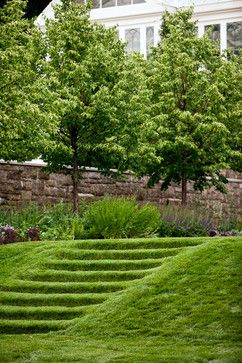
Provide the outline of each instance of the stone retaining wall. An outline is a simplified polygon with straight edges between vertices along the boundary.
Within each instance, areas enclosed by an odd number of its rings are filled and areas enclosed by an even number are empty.
[[[0,165],[0,204],[5,205],[20,205],[27,202],[33,201],[41,204],[46,203],[66,202],[71,200],[72,188],[70,177],[60,173],[48,175],[44,173],[41,165],[33,164],[21,164],[15,163],[7,164],[2,162]],[[138,201],[148,201],[160,204],[179,204],[181,201],[181,190],[180,186],[174,184],[165,192],[161,191],[159,184],[148,190],[145,186],[148,178],[138,179],[131,174],[127,174],[123,180],[116,180],[102,175],[97,171],[93,169],[89,169],[83,173],[83,177],[79,186],[79,194],[80,198],[94,199],[96,197],[100,197],[106,194],[130,196],[136,196]],[[227,194],[221,194],[213,189],[207,190],[201,193],[194,192],[191,185],[188,186],[188,196],[189,200],[198,201],[215,210],[218,215],[224,211],[230,213],[242,213],[242,174],[226,170],[225,174],[229,181],[227,188]]]

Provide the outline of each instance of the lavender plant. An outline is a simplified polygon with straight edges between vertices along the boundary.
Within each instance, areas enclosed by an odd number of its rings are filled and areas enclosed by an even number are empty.
[[[159,232],[160,237],[166,236],[177,237],[207,236],[209,231],[213,226],[212,216],[207,213],[200,207],[191,206],[189,207],[184,207],[174,206],[176,207],[169,206],[165,206],[161,211],[161,222]]]

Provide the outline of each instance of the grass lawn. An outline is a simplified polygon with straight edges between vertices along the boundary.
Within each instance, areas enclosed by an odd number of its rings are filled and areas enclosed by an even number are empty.
[[[1,268],[0,281],[0,362],[158,362],[242,362],[240,339],[241,326],[240,299],[241,257],[242,237],[231,238],[184,238],[76,241],[23,243],[1,246],[0,251]]]
[[[219,362],[223,363],[228,362],[241,362],[241,352],[237,344],[232,342],[212,341],[202,339],[200,340],[184,339],[159,337],[137,338],[132,337],[126,338],[110,338],[106,337],[102,339],[78,336],[53,336],[42,334],[44,335],[35,335],[1,336],[1,362],[91,362],[129,362],[133,363],[150,362],[172,362],[181,363],[185,362],[189,363],[194,362]]]

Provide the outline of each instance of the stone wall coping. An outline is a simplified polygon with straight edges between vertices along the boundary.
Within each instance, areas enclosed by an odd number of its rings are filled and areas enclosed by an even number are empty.
[[[3,160],[0,160],[0,164],[10,165],[25,166],[42,167],[46,166],[48,164],[43,161],[39,159],[34,159],[36,160],[23,162],[11,161],[7,162]],[[94,167],[84,167],[86,168],[82,170],[85,171],[90,171],[101,172],[98,168]],[[131,171],[127,171],[123,173],[126,174],[135,174]],[[118,170],[116,169],[110,169],[111,171],[115,172]]]
[[[32,161],[22,162],[13,161],[7,162],[3,160],[0,160],[0,164],[10,165],[23,166],[39,167],[43,167],[47,165],[47,163],[46,163],[40,159],[36,159]],[[228,176],[227,180],[231,183],[237,183],[241,184],[242,182],[242,178],[237,178],[239,179],[233,178],[229,178]],[[93,172],[101,172],[98,168],[92,167],[84,167],[86,168],[82,171]],[[122,174],[131,175],[136,175],[131,171],[127,171]],[[115,172],[118,170],[114,169],[111,169],[111,171]],[[207,178],[210,179],[210,177]]]
[[[242,179],[228,178],[226,179],[231,183],[240,183],[238,184],[242,183]]]
[[[32,161],[28,162],[18,162],[14,161],[8,162],[1,160],[0,159],[0,164],[11,165],[24,166],[28,166],[41,167],[46,166],[46,163],[39,161],[41,162],[30,162]]]

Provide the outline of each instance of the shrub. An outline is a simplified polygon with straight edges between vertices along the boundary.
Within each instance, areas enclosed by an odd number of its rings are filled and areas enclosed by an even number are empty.
[[[135,199],[120,197],[109,197],[107,196],[102,199],[94,202],[87,206],[83,203],[80,204],[80,211],[78,216],[73,216],[72,205],[61,203],[53,205],[38,206],[37,204],[32,203],[18,210],[13,208],[9,209],[5,207],[0,208],[0,244],[29,240],[70,240],[88,238],[119,238],[148,237],[156,234],[162,237],[181,237],[206,236],[214,233],[211,231],[216,231],[216,235],[231,236],[229,235],[238,235],[242,229],[241,222],[237,221],[235,225],[235,219],[233,214],[229,217],[227,213],[222,220],[214,219],[210,211],[198,205],[189,206],[185,207],[181,206],[164,206],[160,213],[158,208],[150,204],[146,204],[141,207],[136,203]]]
[[[39,241],[40,239],[40,230],[38,226],[34,227],[32,227],[28,228],[27,233],[26,231],[26,236],[27,240],[35,241]]]
[[[123,198],[117,198],[105,197],[101,200],[95,201],[89,205],[86,211],[83,216],[83,220],[84,228],[86,232],[85,236],[91,238],[123,238],[127,237],[127,233],[130,229],[130,223],[134,214],[138,208],[134,200],[130,200]]]
[[[19,232],[13,227],[9,225],[5,225],[7,226],[0,226],[0,244],[4,244],[17,242],[21,241],[21,237]]]
[[[161,215],[161,221],[159,231],[159,236],[163,237],[167,236],[172,237],[182,237],[203,236],[207,236],[209,230],[213,227],[212,217],[205,210],[200,207],[192,206],[188,207],[180,206],[167,206],[162,208]]]
[[[82,212],[85,206],[82,203],[80,206],[79,216],[73,216],[72,206],[69,204],[60,203],[55,205],[45,207],[42,213],[42,217],[39,222],[39,227],[40,225],[42,239],[49,240],[68,240],[79,239],[82,237],[83,225],[82,227],[81,216]]]
[[[40,217],[40,208],[37,204],[33,203],[29,203],[21,208],[22,209],[18,209],[13,207],[12,206],[10,210],[8,207],[4,207],[0,208],[0,223],[3,225],[10,225],[20,230],[26,231],[29,227],[38,225],[38,224]]]
[[[160,216],[158,210],[155,206],[147,205],[141,208],[137,205],[134,199],[128,199],[121,197],[106,197],[101,200],[92,203],[88,207],[83,216],[84,234],[85,238],[123,238],[149,236],[158,228]]]
[[[39,206],[33,202],[19,209],[11,208],[12,209],[2,208],[0,210],[0,223],[3,225],[9,225],[13,226],[22,232],[22,240],[37,240],[41,239],[48,240],[65,240],[81,238],[83,229],[82,223],[80,218],[85,206],[84,204],[80,204],[80,210],[79,217],[73,217],[72,208],[70,204],[59,203],[54,205]]]
[[[74,238],[75,240],[83,238],[84,232],[84,227],[81,218],[77,216],[78,217],[74,217],[73,216],[71,226],[73,240]]]
[[[145,204],[143,207],[139,208],[134,216],[133,215],[132,227],[129,233],[129,237],[147,237],[152,235],[158,230],[160,223],[160,213],[157,207],[153,205],[149,204]]]

